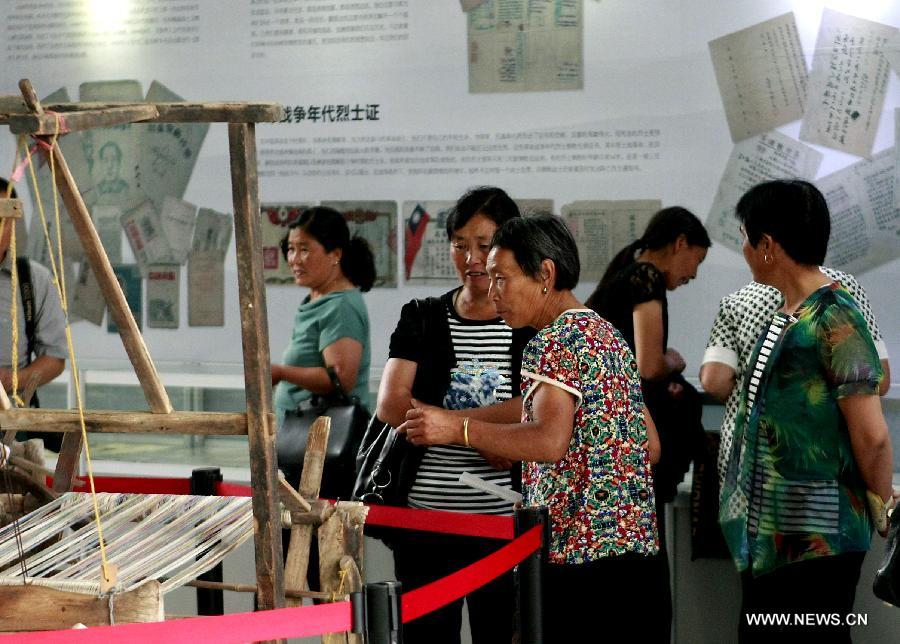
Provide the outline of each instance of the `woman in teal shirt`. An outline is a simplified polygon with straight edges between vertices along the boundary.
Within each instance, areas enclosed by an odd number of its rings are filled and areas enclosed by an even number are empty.
[[[370,363],[370,331],[367,310],[361,294],[372,287],[375,277],[374,257],[368,243],[359,236],[351,237],[343,216],[332,208],[314,207],[303,212],[297,221],[289,227],[287,236],[282,240],[282,251],[292,271],[296,285],[309,288],[309,294],[301,303],[296,315],[291,340],[283,355],[281,364],[273,364],[271,369],[274,392],[274,405],[279,426],[285,413],[313,395],[330,393],[335,389],[329,371],[333,372],[344,391],[369,406],[368,378]],[[330,489],[326,471],[321,494],[326,497]],[[286,472],[289,479],[299,477],[299,472]]]

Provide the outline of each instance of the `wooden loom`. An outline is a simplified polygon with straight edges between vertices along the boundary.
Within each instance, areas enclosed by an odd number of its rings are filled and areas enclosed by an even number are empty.
[[[319,419],[312,429],[298,495],[278,475],[274,446],[275,428],[271,397],[271,382],[265,290],[263,279],[255,133],[255,123],[279,121],[283,111],[276,103],[61,103],[42,107],[28,79],[19,83],[23,98],[0,96],[0,124],[8,124],[12,133],[52,142],[57,134],[129,123],[226,122],[228,126],[247,413],[178,412],[174,411],[59,146],[54,143],[48,152],[56,166],[56,184],[146,397],[150,412],[84,411],[85,431],[105,433],[149,433],[215,435],[248,435],[258,604],[263,610],[285,606],[285,588],[300,588],[305,582],[312,531],[335,511],[317,501],[328,434],[328,419]],[[0,386],[0,427],[6,431],[51,431],[65,432],[52,486],[56,492],[72,490],[83,445],[82,427],[78,411],[14,408]],[[350,585],[340,583],[340,591],[357,590],[361,583],[353,562],[340,555],[349,549],[361,554],[361,527],[366,512],[355,504],[338,504],[338,520],[320,529],[320,542],[329,534],[344,545],[337,551],[323,552],[323,557],[335,557]],[[27,607],[31,601],[9,595],[27,589],[67,609],[76,599],[64,590],[29,585],[0,587],[0,606]],[[116,621],[147,621],[161,618],[158,588],[141,587],[131,591],[136,607],[133,613],[116,612]],[[112,612],[95,593],[79,605],[77,620],[69,610],[68,625],[78,621],[103,624],[112,619]],[[286,564],[282,566],[281,531],[283,519],[291,525],[292,538]],[[0,216],[21,217],[21,208],[10,200],[0,199]],[[338,586],[323,573],[323,590],[338,591]],[[14,626],[21,629],[22,613],[17,613]],[[4,628],[4,609],[0,607],[0,631]],[[300,593],[292,592],[291,604],[297,604]],[[284,518],[279,505],[279,497],[287,507]]]

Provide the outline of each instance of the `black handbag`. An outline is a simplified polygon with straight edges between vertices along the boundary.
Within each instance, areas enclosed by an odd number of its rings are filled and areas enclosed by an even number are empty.
[[[891,514],[888,534],[884,553],[881,563],[876,571],[873,586],[873,591],[876,597],[895,606],[900,607],[900,512],[895,508]]]
[[[356,461],[357,473],[351,498],[362,502],[382,505],[405,506],[412,481],[424,450],[412,445],[389,424],[373,416],[365,432]]]
[[[331,420],[321,491],[321,497],[349,499],[354,480],[355,460],[370,414],[357,397],[347,395],[341,387],[333,370],[328,369],[335,391],[326,395],[314,395],[299,404],[297,408],[286,412],[277,432],[276,441],[276,452],[279,468],[296,473],[302,468],[310,426],[319,416],[328,416]]]

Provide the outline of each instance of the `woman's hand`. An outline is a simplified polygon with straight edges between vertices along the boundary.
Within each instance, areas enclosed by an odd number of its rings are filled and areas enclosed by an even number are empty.
[[[670,347],[665,350],[664,359],[670,373],[682,373],[686,367],[685,361],[681,354],[675,349]]]
[[[463,428],[464,419],[441,408],[425,405],[413,399],[412,401],[413,408],[406,412],[406,421],[397,428],[398,432],[406,434],[407,440],[415,445],[465,444]]]

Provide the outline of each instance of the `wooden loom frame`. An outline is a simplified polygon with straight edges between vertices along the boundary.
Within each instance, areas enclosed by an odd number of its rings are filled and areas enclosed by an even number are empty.
[[[8,124],[13,134],[26,134],[47,139],[69,132],[129,123],[226,122],[228,127],[247,413],[174,412],[94,225],[58,145],[50,149],[56,168],[56,184],[103,294],[149,406],[151,412],[84,412],[86,431],[95,432],[218,435],[247,435],[249,444],[258,604],[261,610],[285,606],[281,537],[282,516],[278,503],[280,488],[274,444],[276,430],[272,410],[270,359],[265,288],[263,276],[255,123],[279,121],[283,113],[278,103],[61,103],[46,106],[53,112],[46,112],[28,80],[18,83],[23,97],[0,97],[0,124]],[[35,430],[65,432],[54,478],[54,489],[60,493],[73,488],[83,444],[78,410],[15,409],[0,387],[0,426],[7,431]]]

